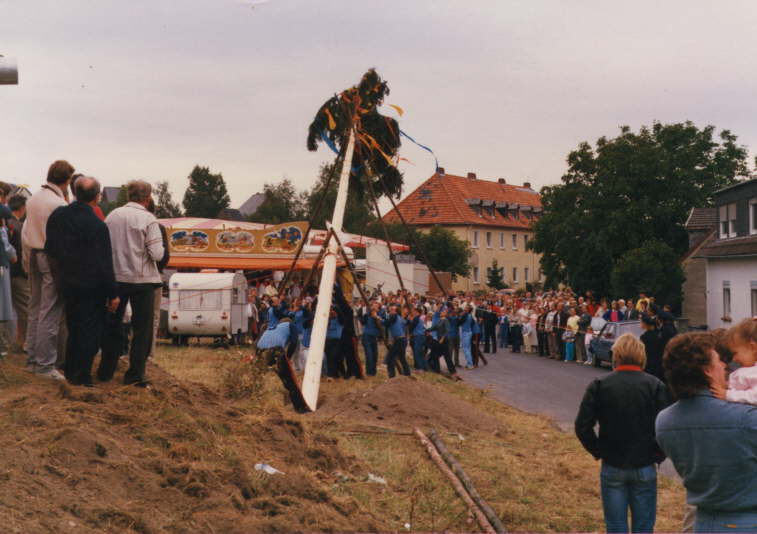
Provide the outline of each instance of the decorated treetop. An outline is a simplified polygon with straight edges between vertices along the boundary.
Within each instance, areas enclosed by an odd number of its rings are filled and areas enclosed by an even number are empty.
[[[392,118],[379,113],[378,108],[390,91],[387,83],[378,75],[374,69],[370,69],[363,75],[359,84],[343,91],[329,99],[321,106],[309,127],[307,142],[307,149],[314,152],[322,141],[337,153],[341,153],[348,139],[351,127],[355,132],[355,149],[351,164],[350,187],[355,189],[361,195],[365,193],[363,180],[371,180],[377,197],[386,194],[399,198],[403,183],[403,177],[397,168],[400,133],[398,122]],[[394,106],[401,114],[401,108]]]

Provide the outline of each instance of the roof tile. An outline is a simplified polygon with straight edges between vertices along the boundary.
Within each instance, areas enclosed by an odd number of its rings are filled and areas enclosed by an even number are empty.
[[[537,215],[526,215],[522,210],[518,212],[496,209],[490,214],[484,207],[479,215],[475,206],[469,205],[468,200],[476,199],[498,203],[516,204],[523,207],[541,208],[540,195],[531,189],[490,181],[436,173],[423,183],[398,204],[397,208],[409,224],[418,225],[453,225],[462,224],[526,229],[531,227]],[[398,222],[399,218],[393,209],[384,216],[386,222]]]

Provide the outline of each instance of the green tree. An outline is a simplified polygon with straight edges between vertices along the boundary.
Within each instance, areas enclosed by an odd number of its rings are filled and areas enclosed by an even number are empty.
[[[601,137],[594,148],[585,141],[567,156],[568,169],[559,185],[544,187],[541,192],[544,214],[534,225],[535,236],[529,247],[542,255],[541,264],[549,286],[562,281],[580,292],[590,289],[601,295],[608,295],[611,289],[610,273],[621,256],[651,240],[658,240],[666,244],[677,254],[687,251],[688,241],[683,225],[691,207],[707,206],[714,191],[748,175],[747,150],[736,143],[737,138],[726,129],[717,134],[713,125],[698,129],[692,122],[669,124],[654,122],[651,127],[642,127],[637,134],[624,125],[615,139]]]
[[[264,186],[264,194],[265,198],[256,211],[248,218],[252,222],[259,222],[269,224],[274,224],[305,219],[306,215],[304,199],[303,194],[297,192],[295,188],[289,179],[285,179],[277,184],[267,183]]]
[[[670,304],[675,311],[679,311],[682,298],[682,285],[685,279],[683,271],[678,260],[679,256],[670,246],[658,240],[651,240],[640,247],[629,251],[620,257],[613,269],[611,275],[611,285],[613,294],[620,296],[634,296],[640,293],[655,296],[657,303],[661,305]]]
[[[493,289],[497,290],[504,289],[508,287],[503,278],[504,274],[504,267],[499,267],[496,259],[493,259],[491,267],[487,268],[487,286]]]
[[[469,261],[472,252],[468,243],[460,239],[453,231],[437,225],[431,228],[429,232],[420,232],[414,226],[406,227],[400,223],[384,223],[391,242],[406,244],[410,247],[409,254],[413,254],[418,261],[423,261],[423,255],[416,245],[416,243],[423,249],[430,262],[429,268],[435,271],[450,272],[455,279],[459,276],[468,276],[471,268]],[[362,233],[383,241],[385,237],[380,221],[376,221],[367,227]],[[413,238],[408,234],[408,229]]]
[[[222,174],[212,174],[208,167],[195,166],[188,178],[189,184],[184,196],[183,203],[187,216],[209,218],[215,218],[221,210],[229,206],[230,200]]]
[[[459,276],[465,277],[469,275],[471,268],[469,261],[472,252],[467,242],[462,240],[452,231],[436,224],[428,233],[421,233],[420,243],[429,259],[431,269],[437,271],[450,272],[455,280]]]
[[[127,190],[126,185],[120,186],[116,201],[114,202],[102,202],[100,206],[103,212],[106,216],[115,209],[124,205],[128,202]]]
[[[178,203],[174,202],[167,181],[160,181],[155,184],[153,192],[156,208],[155,216],[160,219],[182,217],[182,212]]]
[[[305,194],[308,220],[310,220],[315,228],[325,229],[327,221],[331,220],[336,200],[341,165],[339,165],[330,185],[326,190],[326,183],[334,168],[334,164],[323,164],[320,169],[318,180],[311,189]],[[348,232],[364,234],[367,227],[377,220],[374,210],[368,199],[368,195],[354,187],[349,187],[346,204],[343,225],[343,229]],[[315,210],[325,190],[326,197],[319,213],[316,218]]]

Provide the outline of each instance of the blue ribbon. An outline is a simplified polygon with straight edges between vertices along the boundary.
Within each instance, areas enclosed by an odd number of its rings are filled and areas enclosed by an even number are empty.
[[[435,160],[435,167],[438,171],[439,167],[438,160],[432,149],[418,142],[410,136],[404,132],[405,131],[400,130],[400,134],[405,137],[418,146],[427,151],[431,153]]]
[[[400,130],[400,135],[403,136],[421,148],[429,152],[434,157],[435,161],[435,169],[438,170],[439,166],[438,160],[435,154],[431,148],[418,142],[410,136],[404,132],[405,131]],[[328,136],[325,130],[321,132],[321,137],[327,145],[335,154],[339,155],[339,151],[334,143]],[[360,168],[358,166],[357,168],[353,167],[352,172],[356,174]]]

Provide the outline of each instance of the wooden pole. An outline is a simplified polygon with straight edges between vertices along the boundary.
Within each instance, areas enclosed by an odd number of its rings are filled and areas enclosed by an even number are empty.
[[[494,527],[499,534],[506,533],[506,529],[494,511],[485,500],[480,495],[475,488],[471,480],[461,466],[449,451],[439,435],[433,430],[427,435],[436,447],[439,453],[454,473],[459,479],[474,501],[478,505],[489,521]]]
[[[489,522],[487,518],[474,502],[459,480],[443,460],[434,446],[424,434],[418,428],[414,428],[414,432],[426,449],[432,460],[448,479],[455,490],[468,507],[473,514],[481,528],[488,534],[497,534],[495,530]]]
[[[336,267],[337,251],[338,247],[335,240],[331,240],[327,251],[324,255],[322,271],[309,351],[302,386],[303,397],[311,411],[316,411],[320,382],[326,336],[332,299]],[[348,142],[342,167],[333,216],[331,224],[336,231],[341,231],[343,223],[345,209],[355,141],[354,129],[350,129]]]
[[[400,220],[406,229],[409,237],[422,257],[422,261],[426,264],[439,289],[440,293],[444,294],[444,290],[423,248],[415,238],[413,233],[410,229],[410,227],[398,208],[382,179],[379,177],[382,187],[394,210],[397,214]]]
[[[370,168],[366,162],[364,162],[368,171],[368,175],[365,181],[368,187],[372,203],[375,209],[377,219],[382,228],[388,252],[397,276],[401,291],[405,294],[405,286],[393,251],[391,245],[391,243],[387,229],[382,220],[378,204],[377,198],[371,183],[372,175]]]

